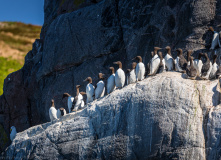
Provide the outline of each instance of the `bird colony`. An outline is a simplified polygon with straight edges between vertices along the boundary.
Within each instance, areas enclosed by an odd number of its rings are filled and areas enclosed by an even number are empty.
[[[158,47],[154,47],[154,51],[151,52],[152,58],[146,66],[143,62],[141,56],[137,56],[131,60],[137,61],[132,63],[131,68],[126,70],[126,75],[122,67],[122,63],[119,61],[112,63],[119,66],[115,73],[114,67],[109,67],[111,74],[107,80],[106,89],[108,95],[116,89],[120,89],[124,87],[125,83],[125,79],[127,85],[141,81],[145,78],[164,72],[176,71],[185,74],[188,79],[196,80],[196,78],[200,80],[209,80],[219,78],[221,75],[221,67],[216,63],[217,55],[214,53],[212,63],[206,53],[199,53],[198,57],[195,58],[191,56],[193,52],[192,50],[187,50],[187,60],[183,54],[183,50],[180,48],[176,49],[177,55],[175,59],[172,57],[170,46],[165,47],[167,54],[163,57],[162,51],[159,51],[163,49]],[[86,104],[93,102],[95,99],[99,99],[105,95],[105,84],[103,80],[105,75],[102,73],[98,73],[99,80],[95,87],[93,86],[91,77],[88,77],[83,81],[88,83],[86,86],[86,92],[80,92],[79,90],[81,86],[79,85],[76,86],[76,96],[74,97],[67,93],[63,93],[63,99],[67,97],[67,104],[69,113],[78,111],[84,108],[85,104],[83,97],[86,94]],[[49,111],[50,120],[52,121],[66,115],[66,110],[63,108],[56,109],[54,101],[52,98],[51,104]],[[219,33],[215,31],[212,27],[209,27],[209,30],[213,32],[213,38],[210,50],[214,50],[216,46],[221,47],[219,40]],[[16,128],[12,125],[10,135],[11,140],[12,142],[16,135]],[[204,56],[206,59],[205,63],[200,59]]]

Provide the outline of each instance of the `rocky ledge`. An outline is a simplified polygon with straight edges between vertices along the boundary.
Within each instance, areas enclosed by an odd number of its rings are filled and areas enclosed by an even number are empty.
[[[220,140],[221,138],[221,107],[218,105],[220,100],[220,85],[219,80],[209,81],[200,81],[184,79],[180,73],[172,72],[166,72],[146,79],[140,82],[129,85],[89,104],[84,110],[69,114],[58,120],[40,125],[35,126],[17,134],[16,138],[2,155],[2,158],[11,159],[114,159],[186,159],[190,160],[215,159],[219,159],[221,154]]]

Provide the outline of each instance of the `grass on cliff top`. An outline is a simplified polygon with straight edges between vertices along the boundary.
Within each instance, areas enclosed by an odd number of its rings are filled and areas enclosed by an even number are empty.
[[[1,74],[0,79],[0,95],[4,94],[3,93],[3,86],[4,80],[7,76],[9,74],[20,69],[21,67],[22,69],[22,65],[18,62],[15,60],[11,60],[10,58],[6,58],[0,57],[0,76]]]
[[[30,24],[26,24],[19,22],[0,22],[0,95],[2,95],[3,91],[3,86],[4,80],[7,76],[9,74],[20,69],[23,66],[24,62],[24,58],[27,53],[31,50],[32,50],[32,45],[35,40],[40,38],[41,26],[32,25]]]

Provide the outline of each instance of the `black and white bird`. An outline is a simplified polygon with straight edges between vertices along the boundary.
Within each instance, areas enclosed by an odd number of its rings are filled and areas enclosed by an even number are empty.
[[[154,52],[152,53],[151,51],[151,54],[153,54],[152,57],[151,61],[150,62],[149,69],[150,67],[150,73],[147,75],[151,76],[155,75],[157,73],[160,63],[160,59],[157,53],[161,48],[157,47],[154,47]]]
[[[165,49],[167,50],[167,53],[164,58],[166,67],[167,72],[168,71],[173,71],[175,68],[175,63],[171,53],[171,49],[168,45]]]
[[[127,69],[126,76],[127,74],[127,85],[131,84],[136,82],[136,75],[135,70],[137,63],[135,62],[133,62],[131,68],[132,69]]]
[[[115,84],[115,76],[114,67],[110,67],[109,70],[110,68],[111,74],[107,80],[107,94],[109,94],[114,91],[116,87]]]
[[[66,110],[63,108],[59,108],[57,111],[57,118],[61,118],[61,117],[66,115]]]
[[[64,93],[62,99],[65,99],[63,98],[68,97],[67,102],[69,113],[71,113],[71,110],[74,99],[74,97],[73,97],[69,94],[68,93]]]
[[[95,99],[97,99],[103,97],[105,93],[105,84],[103,80],[104,80],[104,74],[100,73],[98,74],[99,80],[100,81],[96,84],[95,91]]]
[[[217,72],[219,67],[216,62],[217,56],[218,55],[214,55],[213,57],[213,61],[212,68],[210,74],[209,79],[215,79],[217,74]]]
[[[117,70],[115,73],[115,84],[117,88],[122,88],[124,86],[125,82],[125,74],[123,70],[122,69],[122,63],[119,61],[115,62],[112,64],[117,64],[119,68]]]
[[[55,120],[56,118],[57,120],[57,110],[55,108],[54,101],[52,98],[51,102],[51,106],[49,110],[49,116],[51,121]]]
[[[87,98],[86,102],[87,104],[93,101],[94,99],[94,92],[95,88],[92,83],[92,78],[91,77],[87,77],[84,81],[85,83],[87,80],[88,83],[86,87],[86,92]]]
[[[138,63],[137,63],[135,71],[136,75],[136,81],[140,81],[144,79],[145,73],[145,66],[143,62],[142,61],[142,57],[141,56],[137,56],[132,60],[138,60]]]
[[[175,67],[176,71],[183,73],[185,72],[187,66],[187,62],[183,55],[183,53],[182,49],[179,48],[175,51],[177,51],[177,58],[175,60]]]
[[[200,78],[201,74],[201,70],[203,65],[202,59],[201,61],[201,57],[203,56],[203,53],[199,53],[198,58],[199,59],[195,59],[194,62],[194,67],[196,68],[197,72],[197,76],[199,76]]]
[[[83,98],[84,97],[82,96],[87,94],[84,92],[79,92],[79,90],[81,86],[80,85],[76,85],[76,95],[74,99],[74,101],[72,105],[73,111],[75,111],[75,112],[79,110],[79,109],[83,109],[85,105]]]
[[[188,65],[186,69],[186,73],[189,79],[195,80],[195,79],[197,76],[197,69],[194,67],[193,62],[193,57],[191,56],[189,57],[190,65]]]
[[[204,53],[204,57],[205,56],[207,60],[206,61],[203,65],[201,71],[201,78],[205,80],[210,78],[209,77],[209,76],[212,69],[212,64],[207,54],[208,53]]]
[[[211,48],[209,49],[214,50],[216,46],[217,46],[221,47],[221,45],[219,39],[219,33],[214,30],[213,27],[209,27],[209,30],[213,32],[213,37],[211,47]]]

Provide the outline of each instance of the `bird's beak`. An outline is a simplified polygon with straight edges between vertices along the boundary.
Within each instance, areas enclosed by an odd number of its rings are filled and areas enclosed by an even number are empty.
[[[113,64],[117,64],[117,62],[113,62]]]
[[[133,60],[137,59],[136,58],[136,57],[132,59]]]
[[[85,80],[82,81],[85,82],[87,81],[87,77]]]

